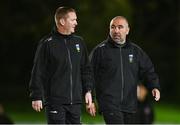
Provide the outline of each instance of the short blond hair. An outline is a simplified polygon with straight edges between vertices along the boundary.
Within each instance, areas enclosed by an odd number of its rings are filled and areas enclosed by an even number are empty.
[[[66,16],[69,12],[73,12],[76,13],[75,9],[69,7],[65,7],[63,6],[58,8],[57,8],[55,13],[55,17],[54,15],[56,25],[57,25],[59,20],[62,18],[66,18]]]

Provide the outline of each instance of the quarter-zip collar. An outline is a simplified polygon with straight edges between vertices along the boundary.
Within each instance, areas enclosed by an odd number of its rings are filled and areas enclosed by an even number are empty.
[[[72,34],[68,35],[64,35],[64,34],[58,32],[56,27],[54,27],[51,32],[51,34],[53,34],[59,37],[67,39],[72,37]]]
[[[57,31],[55,33],[56,35],[61,37],[67,39],[73,36],[71,35],[73,34],[67,35],[62,34]]]

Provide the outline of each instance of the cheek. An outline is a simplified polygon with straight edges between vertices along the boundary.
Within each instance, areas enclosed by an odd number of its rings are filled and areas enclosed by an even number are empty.
[[[128,32],[126,31],[121,31],[122,36],[123,35],[127,35]]]
[[[113,32],[112,31],[109,33],[111,37],[113,36]]]
[[[110,30],[110,34],[114,34],[114,30]]]
[[[126,30],[126,35],[130,34],[129,33],[129,30]]]
[[[74,23],[71,23],[70,26],[73,27],[74,25]]]

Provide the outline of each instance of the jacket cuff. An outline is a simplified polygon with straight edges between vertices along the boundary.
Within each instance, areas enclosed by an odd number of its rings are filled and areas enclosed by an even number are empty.
[[[40,97],[31,97],[31,100],[34,101],[38,100],[42,100],[42,98]]]

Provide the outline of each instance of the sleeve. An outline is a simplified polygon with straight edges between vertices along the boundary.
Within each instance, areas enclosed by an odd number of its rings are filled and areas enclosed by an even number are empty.
[[[92,95],[93,101],[94,101],[96,97],[96,93],[97,91],[96,90],[97,86],[97,82],[96,82],[98,77],[98,73],[99,63],[98,59],[100,59],[97,57],[101,57],[100,56],[98,52],[98,48],[97,50],[96,47],[91,51],[90,56],[89,56],[93,71],[93,75],[92,73],[94,80],[93,78],[94,82],[93,80],[93,86]]]
[[[153,64],[151,60],[148,56],[144,51],[140,50],[139,69],[140,79],[143,80],[147,81],[147,83],[146,83],[148,88],[151,89],[156,88],[160,90],[159,78],[155,71],[154,65]]]
[[[30,97],[33,100],[42,100],[43,98],[43,91],[44,85],[47,81],[48,77],[47,64],[48,66],[48,54],[49,56],[47,44],[41,42],[38,46],[36,52],[34,60],[34,63],[33,68],[31,73],[31,77],[29,85]]]
[[[98,74],[99,63],[98,58],[99,60],[98,56],[99,58],[98,49],[96,48],[94,48],[90,54],[90,60],[93,70],[93,76],[96,82]]]
[[[83,92],[84,94],[89,91],[92,91],[93,89],[93,80],[94,82],[93,78],[93,74],[91,73],[93,73],[91,64],[90,63],[88,56],[88,53],[86,45],[82,42],[83,49],[81,59],[81,78],[82,76],[81,80],[82,78]]]

